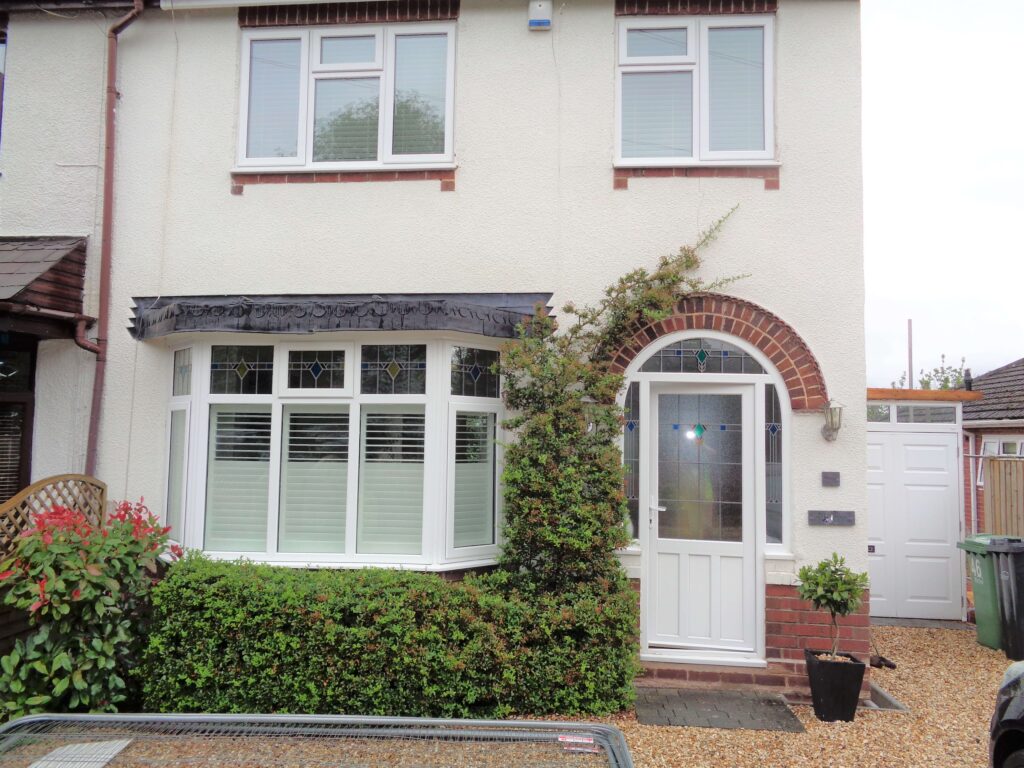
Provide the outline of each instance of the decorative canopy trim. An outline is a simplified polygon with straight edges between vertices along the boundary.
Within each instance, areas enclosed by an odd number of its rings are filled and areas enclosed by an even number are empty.
[[[516,326],[526,317],[532,316],[538,303],[547,306],[551,293],[480,293],[476,294],[389,294],[141,297],[135,298],[134,316],[129,330],[136,339],[143,340],[179,333],[198,332],[229,332],[302,334],[336,331],[455,331],[501,338],[514,338]]]

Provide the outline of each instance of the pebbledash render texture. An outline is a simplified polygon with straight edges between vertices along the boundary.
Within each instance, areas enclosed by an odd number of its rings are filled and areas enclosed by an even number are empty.
[[[688,296],[662,321],[642,324],[610,359],[625,379],[623,444],[633,542],[619,557],[641,600],[640,650],[648,681],[755,687],[803,693],[803,648],[828,646],[828,619],[796,598],[796,571],[838,552],[858,571],[867,570],[859,5],[855,0],[569,0],[555,4],[550,30],[530,31],[526,5],[477,0],[384,0],[243,5],[223,0],[175,0],[173,14],[150,2],[118,38],[111,288],[101,298],[102,189],[90,159],[105,140],[106,28],[130,6],[53,14],[59,2],[10,12],[6,25],[0,237],[72,238],[81,302],[45,322],[0,302],[0,321],[18,336],[0,352],[33,365],[31,434],[19,466],[32,481],[85,468],[95,359],[73,336],[107,306],[110,320],[96,457],[97,475],[121,496],[146,498],[186,546],[216,557],[303,567],[418,569],[451,577],[496,563],[501,536],[501,383],[489,366],[533,305],[593,304],[621,276],[691,242],[728,211],[735,211],[701,257],[703,279],[743,276],[715,293]],[[841,648],[862,657],[869,653],[867,605],[842,622]],[[824,408],[843,406],[842,428],[833,442],[822,436]],[[837,510],[850,525],[818,525],[814,510]]]

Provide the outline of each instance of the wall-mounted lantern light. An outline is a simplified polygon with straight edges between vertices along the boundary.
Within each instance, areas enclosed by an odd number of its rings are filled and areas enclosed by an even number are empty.
[[[835,401],[830,401],[826,407],[824,412],[825,418],[825,423],[822,429],[822,435],[828,441],[835,441],[841,426],[843,406]]]

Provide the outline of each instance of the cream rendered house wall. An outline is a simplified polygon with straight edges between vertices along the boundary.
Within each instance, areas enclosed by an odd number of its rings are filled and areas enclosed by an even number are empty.
[[[729,291],[760,304],[793,325],[818,357],[832,398],[846,405],[843,430],[834,444],[820,438],[821,416],[797,414],[792,421],[791,501],[796,564],[844,550],[855,568],[866,569],[865,426],[858,3],[851,0],[781,0],[776,23],[776,135],[782,190],[768,192],[757,178],[631,178],[628,191],[612,190],[615,18],[609,1],[571,0],[558,4],[551,33],[529,33],[523,4],[464,0],[458,24],[455,136],[457,191],[440,193],[437,182],[249,185],[241,196],[229,194],[237,131],[240,35],[235,11],[147,12],[122,35],[111,342],[98,471],[115,496],[161,498],[171,357],[160,343],[136,343],[126,331],[133,296],[199,294],[528,291],[554,290],[554,302],[592,300],[618,275],[693,240],[700,229],[737,204],[739,208],[720,239],[705,252],[705,276],[750,274]],[[9,234],[90,234],[90,277],[98,262],[98,169],[105,23],[98,14],[81,12],[73,20],[17,13],[9,25],[7,100],[0,157],[0,231]],[[69,412],[68,431],[36,429],[36,473],[54,471],[66,443],[82,445],[92,360],[72,346],[64,355],[42,354],[38,376],[80,382],[71,390],[40,389],[39,411],[59,403]],[[855,509],[855,528],[807,528],[807,509]],[[768,581],[789,582],[793,561],[768,562]],[[820,472],[841,471],[842,488],[822,489]],[[88,281],[87,311],[95,310],[95,280]]]

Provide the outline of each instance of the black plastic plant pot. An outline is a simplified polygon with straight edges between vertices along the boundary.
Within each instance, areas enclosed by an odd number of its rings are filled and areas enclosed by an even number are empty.
[[[854,720],[865,670],[865,664],[849,654],[845,653],[836,654],[845,657],[850,661],[833,661],[819,658],[817,654],[829,654],[828,651],[805,649],[805,657],[815,715],[821,721],[844,721],[849,722]]]

